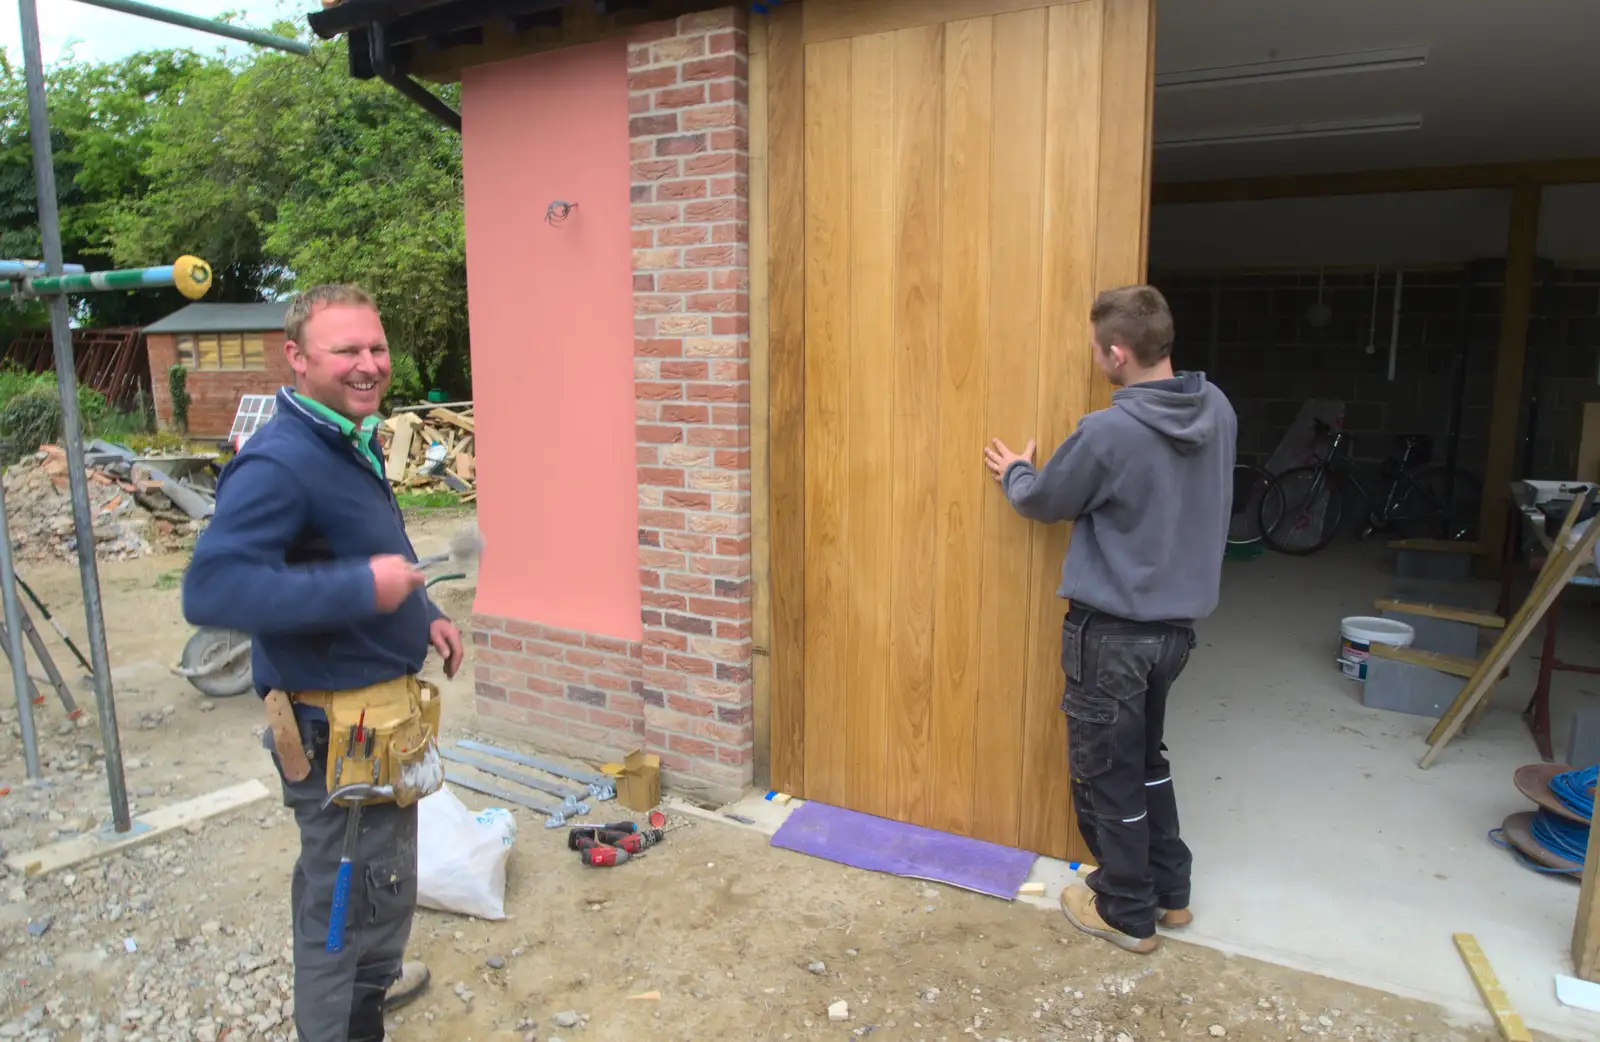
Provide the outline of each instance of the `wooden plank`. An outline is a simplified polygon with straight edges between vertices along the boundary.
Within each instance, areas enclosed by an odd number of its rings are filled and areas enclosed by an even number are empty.
[[[1401,612],[1424,617],[1464,623],[1487,629],[1503,629],[1507,621],[1497,614],[1470,610],[1444,605],[1404,601],[1380,597],[1374,603],[1375,610]]]
[[[1092,300],[1100,140],[1102,7],[1098,2],[1051,8],[1047,30],[1043,262],[1041,327],[1045,332],[1038,359],[1038,458],[1044,458],[1069,435],[1089,405],[1091,360],[1087,349],[1086,318]],[[1066,524],[1036,528],[1033,541],[1029,674],[1026,691],[1019,846],[1060,857],[1082,846],[1070,817],[1070,786],[1066,768],[1067,724],[1061,710],[1060,626],[1066,606],[1056,595],[1058,576],[1071,534]]]
[[[1018,449],[1037,434],[1041,301],[1046,65],[1049,14],[1043,9],[998,16],[994,21],[994,122],[991,161],[992,191],[986,202],[990,225],[990,290],[985,381],[985,433]],[[981,640],[977,716],[974,725],[975,770],[973,835],[986,841],[1016,845],[1021,811],[1023,750],[1033,584],[1050,580],[1033,568],[1032,544],[1037,526],[1017,515],[997,488],[989,490],[984,501],[984,556],[980,605]]]
[[[1381,644],[1371,644],[1368,651],[1371,656],[1436,670],[1451,675],[1468,678],[1474,675],[1480,660],[1412,647],[1403,647]]]
[[[415,413],[405,412],[390,417],[394,433],[388,449],[385,465],[385,477],[392,482],[403,481],[407,475],[412,447],[416,432],[421,423]]]
[[[131,831],[121,834],[105,829],[6,857],[5,864],[14,871],[30,877],[43,875],[109,854],[122,852],[181,828],[217,815],[237,810],[269,795],[268,787],[260,779],[251,780],[152,810],[133,819]]]
[[[806,0],[805,39],[808,44],[840,38],[890,32],[911,28],[936,26],[955,21],[1048,7],[1063,0]]]
[[[1495,361],[1495,373],[1478,533],[1486,552],[1476,560],[1484,577],[1498,576],[1502,560],[1513,466],[1516,457],[1526,364],[1527,339],[1541,200],[1540,185],[1525,182],[1514,188],[1508,230],[1505,286],[1502,299],[1500,336]]]
[[[768,80],[767,19],[754,19],[748,26],[749,199],[750,421],[752,602],[751,659],[753,746],[753,782],[760,787],[770,784],[772,735],[771,696],[772,597],[771,590],[769,367],[769,302],[770,288],[768,232]]]
[[[1151,125],[1148,121],[1155,73],[1150,54],[1154,37],[1152,0],[1104,0],[1100,95],[1099,156],[1094,292],[1143,282],[1148,236],[1148,192],[1151,162]],[[1088,411],[1109,408],[1114,388],[1103,376],[1091,354],[1084,352],[1084,362],[1090,370]],[[1081,325],[1087,322],[1087,306],[1082,317],[1073,316]]]
[[[1600,984],[1600,896],[1600,830],[1591,826],[1585,857],[1571,947],[1575,977]]]
[[[1466,933],[1454,933],[1453,939],[1478,991],[1495,1022],[1501,1036],[1507,1042],[1532,1042],[1532,1036],[1522,1020],[1511,1005],[1510,1001],[1475,937]]]
[[[1461,728],[1479,700],[1487,697],[1490,689],[1548,609],[1561,594],[1574,574],[1589,559],[1600,531],[1600,523],[1585,529],[1575,548],[1566,549],[1563,540],[1549,556],[1536,581],[1533,589],[1510,621],[1461,692],[1447,709],[1428,737],[1429,748],[1419,763],[1426,770],[1448,742]],[[1573,512],[1585,501],[1581,498],[1574,501]]]
[[[469,433],[475,432],[474,419],[470,416],[447,408],[439,407],[428,412],[428,418],[444,424],[456,427]]]
[[[1166,183],[1153,186],[1153,201],[1157,204],[1180,204],[1234,202],[1273,199],[1504,188],[1525,182],[1540,185],[1600,183],[1600,157],[1574,157],[1531,162],[1419,167],[1371,171]]]
[[[805,320],[806,536],[804,645],[806,685],[805,716],[806,798],[842,805],[848,802],[844,733],[847,725],[846,622],[839,610],[850,596],[844,551],[847,544],[848,351],[851,316],[850,256],[853,219],[850,194],[851,143],[846,132],[850,120],[851,48],[848,40],[808,47],[804,67],[806,84],[805,179]]]
[[[805,287],[806,283],[805,208],[794,201],[805,199],[805,104],[804,51],[800,35],[803,7],[785,4],[767,15],[768,204],[768,470],[770,487],[771,689],[771,785],[799,796],[808,796],[805,778],[805,543],[806,506]]]
[[[981,651],[982,583],[984,503],[993,492],[981,461],[984,438],[990,239],[987,200],[991,198],[993,19],[982,17],[945,26],[943,86],[942,258],[939,278],[941,307],[937,401],[937,475],[935,517],[934,661],[930,747],[932,828],[967,835],[975,825],[975,755],[974,744]]]
[[[1481,542],[1420,538],[1392,540],[1387,546],[1392,550],[1474,555],[1485,553],[1485,544]]]
[[[851,317],[849,349],[847,479],[849,524],[845,550],[847,575],[854,593],[834,608],[847,624],[846,692],[849,708],[849,728],[832,739],[847,746],[847,784],[852,808],[880,816],[886,811],[889,684],[890,598],[895,473],[889,463],[896,418],[884,400],[895,381],[894,333],[896,162],[896,65],[893,37],[878,35],[851,39],[851,113],[849,125],[838,129],[849,134],[851,163]]]
[[[941,241],[941,86],[943,74],[943,32],[941,26],[923,26],[894,33],[895,157],[897,172],[895,280],[892,303],[894,315],[893,452],[893,623],[889,654],[889,726],[887,815],[895,819],[926,826],[931,820],[930,730],[934,631],[935,529],[930,523],[935,506],[937,467],[932,451],[937,437],[937,408]]]

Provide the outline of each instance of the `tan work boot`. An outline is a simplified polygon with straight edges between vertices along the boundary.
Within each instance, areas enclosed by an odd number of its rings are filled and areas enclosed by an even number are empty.
[[[1081,931],[1109,942],[1128,951],[1140,954],[1150,954],[1159,946],[1159,940],[1155,935],[1148,938],[1137,938],[1119,931],[1105,922],[1096,908],[1094,892],[1086,885],[1077,884],[1068,887],[1061,892],[1060,902],[1063,912],[1071,923]]]
[[[1182,909],[1164,909],[1158,911],[1158,925],[1167,928],[1182,928],[1191,924],[1194,917],[1188,908]]]
[[[385,1011],[393,1010],[415,999],[426,987],[429,982],[430,974],[426,965],[418,960],[403,963],[400,977],[390,986],[385,995],[383,1007]]]

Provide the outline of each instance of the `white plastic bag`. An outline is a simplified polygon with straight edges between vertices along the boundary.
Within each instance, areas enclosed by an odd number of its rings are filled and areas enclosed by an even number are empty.
[[[418,802],[418,905],[493,921],[504,919],[504,895],[507,860],[516,835],[516,822],[508,810],[492,806],[474,814],[446,786]]]

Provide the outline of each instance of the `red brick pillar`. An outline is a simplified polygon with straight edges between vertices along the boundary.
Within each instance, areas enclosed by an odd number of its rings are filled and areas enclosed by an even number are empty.
[[[613,758],[640,744],[661,756],[666,785],[705,799],[733,799],[752,779],[750,408],[748,321],[748,160],[747,37],[744,11],[730,7],[645,26],[628,37],[640,567],[643,635],[639,643],[552,627],[535,620],[476,617],[476,700],[479,716],[542,745],[585,758]]]
[[[631,39],[629,48],[641,573],[644,611],[643,690],[646,738],[668,767],[719,789],[742,789],[752,778],[750,425],[748,259],[748,54],[745,13],[731,6],[645,27]]]

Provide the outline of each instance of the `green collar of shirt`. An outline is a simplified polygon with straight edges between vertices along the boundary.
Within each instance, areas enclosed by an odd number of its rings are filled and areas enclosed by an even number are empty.
[[[376,415],[363,418],[359,426],[348,418],[320,403],[297,392],[293,392],[296,400],[314,414],[338,428],[350,442],[373,466],[379,476],[384,477],[384,464],[373,448],[373,439],[380,421]]]

